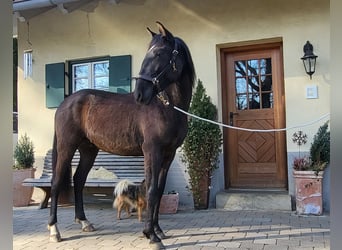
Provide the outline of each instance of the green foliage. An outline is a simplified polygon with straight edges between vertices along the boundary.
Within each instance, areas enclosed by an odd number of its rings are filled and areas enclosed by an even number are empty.
[[[324,169],[330,161],[330,131],[328,131],[328,123],[327,121],[324,125],[320,126],[318,130],[313,139],[310,149],[311,168],[316,171],[324,170]]]
[[[300,171],[315,171],[317,175],[319,171],[323,171],[330,162],[330,132],[328,129],[328,121],[321,126],[319,128],[317,132],[314,136],[313,141],[310,147],[310,153],[309,157],[299,157],[294,159],[293,166],[295,170]],[[297,140],[293,141],[298,144]]]
[[[33,143],[27,135],[25,132],[25,135],[21,136],[15,148],[14,153],[15,164],[14,168],[17,169],[22,169],[29,168],[33,167],[33,163],[35,162],[34,153],[34,147]]]
[[[190,189],[193,194],[195,202],[200,198],[200,186],[199,188],[200,181],[203,176],[210,177],[212,173],[212,171],[218,168],[218,157],[221,150],[222,140],[222,134],[218,125],[199,120],[195,118],[191,118],[188,124],[188,133],[181,148],[183,153],[182,156],[182,161],[187,164],[189,176]],[[211,101],[210,97],[206,95],[206,91],[201,81],[198,79],[196,89],[193,95],[190,107],[189,112],[200,117],[215,121],[217,121],[217,108]]]

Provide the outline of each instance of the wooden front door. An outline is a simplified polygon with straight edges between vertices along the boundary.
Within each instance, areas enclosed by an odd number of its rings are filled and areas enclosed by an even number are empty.
[[[282,49],[281,42],[246,46],[236,48],[224,49],[221,52],[222,78],[222,106],[224,123],[239,127],[260,130],[279,128],[285,127],[285,107],[283,78]],[[224,128],[224,149],[225,183],[226,188],[287,188],[286,138],[285,132],[250,132]]]

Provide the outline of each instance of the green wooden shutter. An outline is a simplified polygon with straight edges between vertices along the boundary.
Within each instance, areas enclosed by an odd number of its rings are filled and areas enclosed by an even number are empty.
[[[65,64],[63,63],[55,63],[51,64],[46,64],[45,70],[46,76],[46,107],[49,108],[55,108],[59,106],[60,104],[64,99],[64,95],[65,91],[64,92],[65,80]]]
[[[109,64],[109,91],[113,92],[122,93],[127,93],[131,92],[131,55],[125,55],[121,56],[116,56],[110,57]]]

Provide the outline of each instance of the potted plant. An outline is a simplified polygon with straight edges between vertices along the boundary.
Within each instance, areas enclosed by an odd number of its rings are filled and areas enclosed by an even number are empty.
[[[171,214],[176,213],[178,209],[179,199],[179,193],[175,191],[170,191],[162,195],[161,201],[160,204],[159,213],[164,214]]]
[[[298,157],[294,159],[293,166],[294,169],[293,174],[295,181],[296,210],[298,214],[308,214],[321,215],[323,211],[322,192],[322,182],[324,170],[330,162],[330,132],[328,129],[328,121],[324,125],[320,126],[317,132],[314,136],[310,149],[309,156],[300,157],[300,152]],[[293,141],[297,143],[299,147],[306,142],[306,135],[298,132],[294,134]],[[302,134],[302,136],[298,135]]]
[[[26,206],[30,203],[33,192],[33,187],[26,187],[22,186],[22,181],[27,178],[34,178],[34,174],[35,170],[33,167],[35,161],[34,154],[34,147],[33,143],[27,135],[27,134],[21,136],[15,148],[14,153],[14,157],[15,163],[13,167],[13,206]]]
[[[211,177],[214,170],[218,168],[218,157],[221,150],[222,140],[222,134],[219,126],[196,118],[190,118],[188,125],[188,133],[181,148],[182,152],[182,160],[187,166],[187,171],[189,174],[189,188],[193,195],[194,205],[195,209],[207,209],[209,204],[209,193],[211,182]],[[200,117],[215,121],[217,120],[217,108],[212,102],[209,96],[206,95],[206,91],[200,79],[198,80],[195,92],[194,92],[189,112]]]

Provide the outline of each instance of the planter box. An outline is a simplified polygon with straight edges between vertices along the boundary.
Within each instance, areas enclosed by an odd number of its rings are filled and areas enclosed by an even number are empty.
[[[164,194],[161,199],[159,211],[159,213],[164,214],[171,214],[176,213],[178,209],[179,199],[179,194],[177,193],[175,194]]]
[[[323,171],[318,172],[318,176],[314,171],[294,171],[293,174],[295,181],[296,210],[298,214],[304,214],[308,215],[310,214],[317,215],[321,215],[323,211],[322,202],[322,185]]]
[[[34,178],[35,169],[33,168],[28,168],[30,169],[14,170],[13,173],[13,206],[18,207],[24,206],[28,206],[30,204],[32,195],[33,193],[33,187],[28,187],[22,186],[22,182],[27,178]]]

